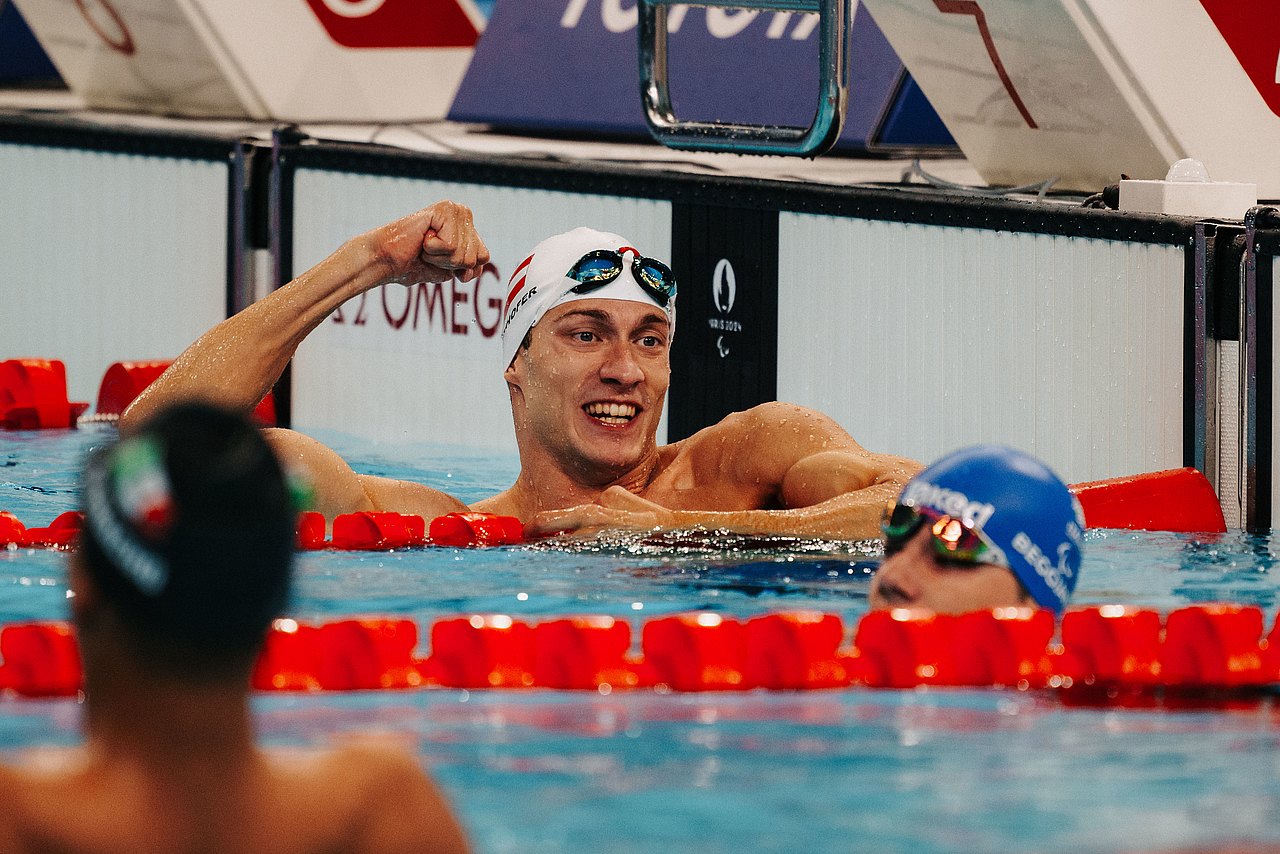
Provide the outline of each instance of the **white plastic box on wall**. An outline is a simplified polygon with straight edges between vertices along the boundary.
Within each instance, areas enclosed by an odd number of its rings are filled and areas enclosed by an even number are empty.
[[[1056,186],[1089,191],[1117,182],[1123,173],[1134,179],[1161,179],[1173,162],[1190,157],[1202,161],[1216,181],[1256,184],[1261,198],[1280,199],[1280,84],[1276,76],[1280,42],[1275,3],[1267,0],[863,0],[971,163],[992,184],[1019,185],[1058,177]]]
[[[263,120],[380,122],[435,119],[445,116],[468,64],[485,17],[471,0],[108,0],[14,0],[68,86],[92,107],[208,117],[240,117]]]

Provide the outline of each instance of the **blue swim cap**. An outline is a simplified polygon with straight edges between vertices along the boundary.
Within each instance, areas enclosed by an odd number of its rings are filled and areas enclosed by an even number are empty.
[[[1081,508],[1066,486],[1044,463],[1021,451],[997,445],[981,445],[962,449],[943,457],[911,480],[904,488],[898,501],[919,508],[926,507],[958,518],[982,532],[989,541],[1003,553],[1003,560],[992,561],[1007,565],[1039,606],[1062,612],[1078,581],[1084,523]]]

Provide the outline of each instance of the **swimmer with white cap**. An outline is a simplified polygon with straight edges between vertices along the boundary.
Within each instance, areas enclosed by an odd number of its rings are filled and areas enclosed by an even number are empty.
[[[1078,583],[1084,523],[1080,506],[1066,486],[1044,463],[1021,451],[996,445],[980,445],[950,453],[913,478],[883,517],[886,557],[873,579],[870,597],[871,608],[916,607],[943,613],[956,613],[1010,606],[1042,607],[1061,613]]]
[[[677,283],[669,266],[623,235],[580,228],[546,239],[514,264],[503,316],[501,364],[511,404],[522,470],[511,488],[473,504],[469,509],[519,517],[530,537],[564,532],[591,536],[601,531],[706,528],[752,533],[859,539],[878,535],[881,509],[920,467],[911,460],[867,451],[833,420],[810,409],[774,401],[733,414],[680,442],[659,447],[656,436],[670,377],[670,347],[676,324]],[[466,207],[443,202],[347,242],[324,262],[203,335],[123,414],[124,431],[160,403],[189,395],[208,396],[249,412],[270,388],[302,339],[344,301],[380,284],[477,278],[489,258]],[[271,429],[270,439],[289,464],[311,471],[322,511],[328,516],[362,510],[391,510],[430,517],[467,508],[453,497],[421,484],[357,474],[332,450],[297,432]]]

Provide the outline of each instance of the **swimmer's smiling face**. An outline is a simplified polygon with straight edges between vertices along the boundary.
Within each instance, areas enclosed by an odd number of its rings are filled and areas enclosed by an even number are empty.
[[[522,349],[504,374],[512,388],[517,433],[524,449],[533,445],[545,451],[564,469],[586,484],[603,485],[618,482],[656,458],[656,432],[670,376],[668,318],[655,304],[611,299],[579,299],[551,309],[533,328],[528,349]]]
[[[902,607],[927,609],[940,613],[956,614],[1009,606],[1034,606],[1034,602],[1010,569],[994,564],[958,564],[946,562],[939,558],[933,546],[928,526],[923,526],[899,550],[885,559],[873,577],[870,592],[870,607],[874,610]]]

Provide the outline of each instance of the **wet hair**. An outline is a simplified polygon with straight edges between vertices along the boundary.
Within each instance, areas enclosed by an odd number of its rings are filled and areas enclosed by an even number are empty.
[[[194,677],[232,673],[251,664],[269,625],[285,606],[291,579],[296,525],[293,501],[280,465],[259,431],[242,416],[204,403],[184,403],[163,411],[126,438],[93,455],[86,466],[83,487],[84,526],[80,544],[83,565],[102,596],[119,617],[140,658],[153,666]]]

